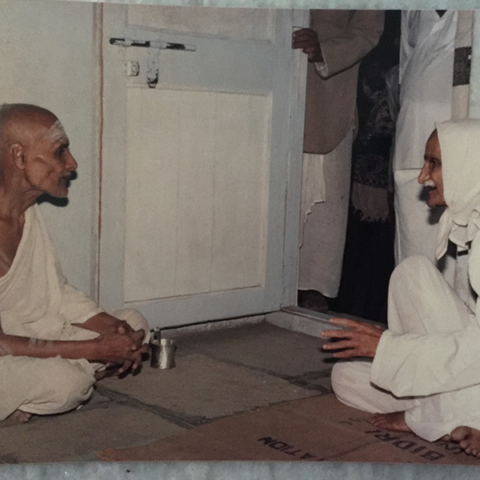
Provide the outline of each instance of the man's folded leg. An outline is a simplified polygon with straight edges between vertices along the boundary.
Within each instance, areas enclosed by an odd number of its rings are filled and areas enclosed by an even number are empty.
[[[407,410],[417,405],[417,401],[411,397],[399,398],[388,392],[377,387],[370,382],[371,361],[367,360],[347,360],[337,362],[333,367],[331,379],[333,391],[339,400],[346,405],[371,413],[388,413]]]
[[[17,410],[33,414],[43,415],[61,413],[66,412],[73,409],[90,398],[95,381],[94,370],[85,360],[66,360],[59,357],[43,359],[7,355],[0,357],[0,389],[2,393],[0,403],[0,420],[4,420]]]

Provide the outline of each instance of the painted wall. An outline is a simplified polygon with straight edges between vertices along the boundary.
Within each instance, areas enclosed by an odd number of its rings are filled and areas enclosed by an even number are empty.
[[[60,118],[71,141],[71,150],[79,164],[78,177],[71,185],[68,208],[43,203],[42,207],[52,238],[56,246],[65,275],[71,283],[88,294],[93,293],[94,287],[93,279],[96,225],[96,173],[97,165],[95,141],[95,79],[93,30],[95,5],[86,3],[64,3],[48,1],[40,2],[36,1],[0,0],[0,104],[17,102],[38,104],[51,110]]]
[[[95,280],[97,233],[98,158],[96,144],[98,133],[95,114],[99,99],[96,81],[97,77],[94,36],[95,12],[96,8],[95,1],[87,0],[80,2],[66,1],[0,0],[0,102],[29,102],[45,106],[57,114],[62,121],[71,140],[71,149],[79,164],[79,176],[71,186],[68,208],[43,204],[42,208],[65,273],[70,282],[90,295],[95,296],[96,287]],[[471,116],[480,117],[480,62],[476,56],[473,62],[474,79],[472,83]],[[160,3],[189,4],[189,0],[139,0],[134,3]],[[333,0],[309,0],[317,6],[335,7]],[[475,47],[480,47],[480,29],[479,12],[477,12]],[[257,5],[254,0],[234,0],[231,4]],[[466,2],[480,6],[480,0],[460,0]],[[420,0],[409,0],[412,6],[420,6]],[[387,0],[377,2],[377,6],[386,6]],[[308,0],[298,6],[312,6]],[[283,6],[282,0],[278,0],[278,6]]]

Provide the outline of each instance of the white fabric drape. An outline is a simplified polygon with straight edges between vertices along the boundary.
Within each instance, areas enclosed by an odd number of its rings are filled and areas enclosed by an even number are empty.
[[[304,189],[302,218],[308,220],[304,221],[299,255],[299,269],[298,288],[302,290],[314,289],[329,297],[336,297],[340,283],[348,215],[348,206],[350,182],[351,162],[352,131],[350,131],[333,152],[323,155],[309,155],[308,161],[304,166],[304,178],[315,171],[314,177],[307,180],[308,187]],[[325,199],[319,203],[310,203],[314,196]],[[326,188],[322,193],[322,187],[314,194],[314,189],[322,185]]]
[[[437,258],[441,258],[446,253],[448,240],[456,244],[459,250],[467,250],[468,244],[477,234],[480,228],[480,161],[471,161],[479,157],[480,147],[480,120],[463,120],[465,121],[447,122],[436,125],[443,159],[442,168],[445,201],[448,206],[440,219],[436,253]]]

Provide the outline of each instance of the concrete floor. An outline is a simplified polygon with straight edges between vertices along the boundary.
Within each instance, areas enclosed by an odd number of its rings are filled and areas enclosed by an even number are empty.
[[[140,374],[122,379],[112,378],[99,382],[91,401],[80,409],[67,414],[48,417],[35,417],[26,424],[0,423],[0,463],[8,464],[38,462],[84,462],[96,460],[95,452],[108,447],[122,447],[143,445],[217,419],[262,406],[329,393],[330,389],[329,378],[332,364],[328,356],[320,351],[322,341],[318,338],[290,331],[264,322],[217,330],[188,332],[177,332],[169,335],[177,341],[176,367],[170,370],[152,369],[146,361]]]

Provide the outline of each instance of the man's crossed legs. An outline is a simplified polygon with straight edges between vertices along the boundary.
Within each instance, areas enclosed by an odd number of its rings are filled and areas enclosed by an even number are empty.
[[[370,382],[371,361],[349,361],[339,361],[334,367],[332,374],[332,386],[339,400],[348,405],[374,414],[370,420],[373,425],[390,430],[404,432],[411,431],[430,442],[446,436],[458,443],[467,453],[480,456],[480,410],[477,405],[480,394],[480,384],[436,394],[416,397],[396,397],[391,393],[377,387]],[[397,267],[391,279],[389,305],[389,329],[399,333],[414,333],[425,335],[443,332],[447,333],[459,330],[476,321],[472,314],[455,294],[432,263],[425,258],[416,256],[408,258]],[[443,352],[432,352],[433,356]]]
[[[93,392],[93,386],[97,380],[97,372],[105,367],[101,364],[91,363],[86,360],[69,360],[59,357],[42,359],[37,358],[6,355],[0,357],[0,389],[3,393],[0,405],[0,421],[10,417],[20,422],[28,421],[32,414],[41,415],[46,415],[66,412],[75,408],[89,399]],[[113,315],[120,320],[124,320],[135,330],[145,329],[144,343],[148,343],[149,333],[148,323],[138,311],[130,309],[115,311]],[[83,329],[74,329],[78,334],[71,340],[84,340],[88,338],[95,338],[99,334]]]

